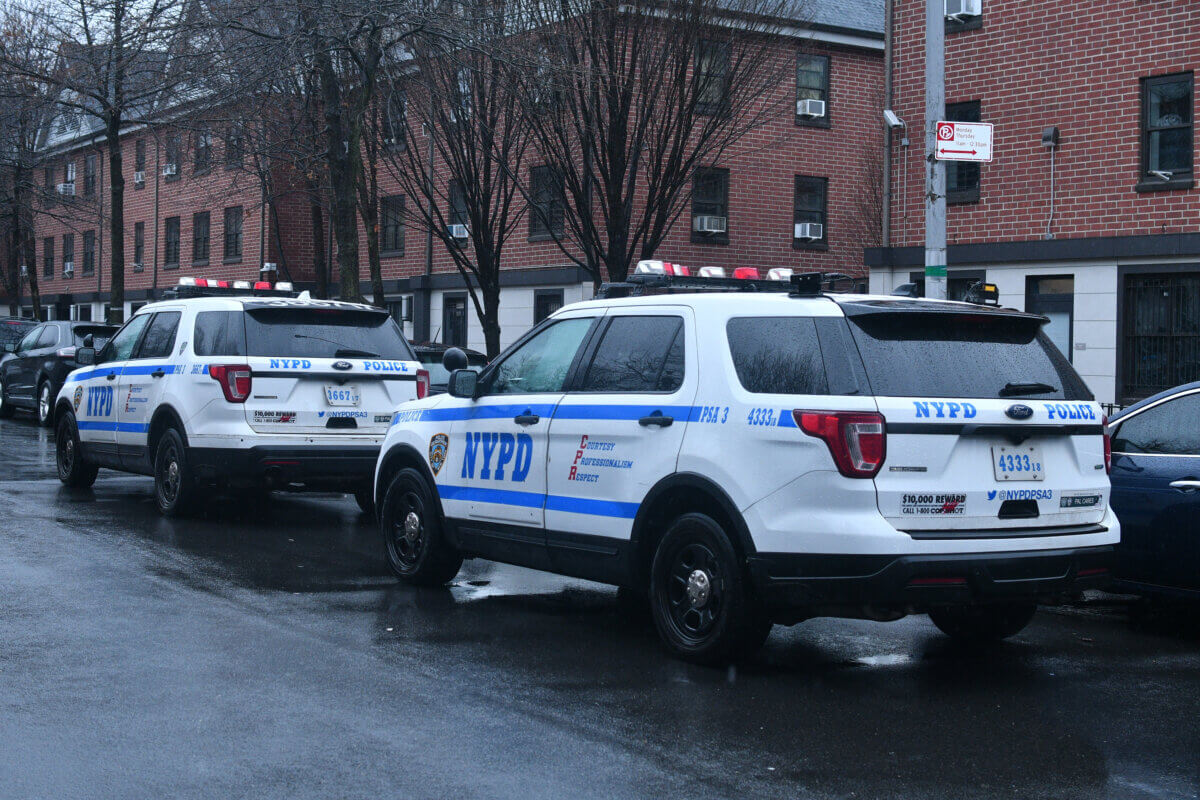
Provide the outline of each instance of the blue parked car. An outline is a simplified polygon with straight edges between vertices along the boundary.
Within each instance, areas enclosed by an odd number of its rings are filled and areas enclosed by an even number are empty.
[[[1112,438],[1111,505],[1120,520],[1122,532],[1116,563],[1117,588],[1137,593],[1200,597],[1200,381],[1165,391],[1129,407],[1111,419],[1109,429]]]

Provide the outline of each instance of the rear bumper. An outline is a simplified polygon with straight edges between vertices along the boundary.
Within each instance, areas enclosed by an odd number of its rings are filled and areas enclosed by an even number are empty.
[[[1114,548],[1110,545],[1077,548],[989,553],[901,555],[828,555],[768,553],[755,554],[748,559],[751,577],[760,598],[774,611],[786,610],[837,613],[836,609],[867,608],[919,612],[933,606],[1008,600],[1056,601],[1084,589],[1102,588],[1110,583]]]
[[[258,484],[282,487],[291,484],[302,484],[314,488],[353,488],[371,481],[380,449],[377,445],[363,446],[313,447],[260,446],[245,449],[223,448],[189,448],[188,455],[198,477],[206,481],[235,484]]]

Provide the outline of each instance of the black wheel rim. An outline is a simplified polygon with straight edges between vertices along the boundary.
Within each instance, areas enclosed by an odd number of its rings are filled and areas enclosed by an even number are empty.
[[[167,442],[160,466],[159,494],[164,506],[173,506],[178,499],[181,482],[181,468],[178,449],[174,442]]]
[[[401,493],[394,503],[390,519],[389,546],[395,561],[404,568],[414,568],[420,559],[427,540],[427,521],[425,505],[419,494],[410,488]]]
[[[701,642],[710,635],[720,619],[724,604],[723,577],[717,556],[708,546],[700,542],[692,542],[682,546],[670,561],[666,578],[666,609],[668,618],[677,635],[687,641],[694,643]]]
[[[73,468],[75,457],[75,443],[68,424],[64,423],[59,430],[56,450],[58,467],[60,476],[69,476]]]

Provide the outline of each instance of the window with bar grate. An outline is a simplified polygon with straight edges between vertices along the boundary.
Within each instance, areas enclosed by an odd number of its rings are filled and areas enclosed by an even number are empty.
[[[1189,273],[1137,274],[1125,276],[1123,289],[1121,357],[1121,399],[1126,402],[1149,396],[1181,384],[1200,380],[1200,272]]]

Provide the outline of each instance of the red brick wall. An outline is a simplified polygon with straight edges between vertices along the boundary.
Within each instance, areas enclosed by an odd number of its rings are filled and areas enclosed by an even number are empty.
[[[948,242],[953,243],[1042,239],[1050,209],[1050,156],[1040,142],[1043,127],[1059,126],[1061,139],[1056,158],[1056,209],[1053,230],[1056,238],[1098,237],[1200,231],[1200,192],[1193,190],[1135,193],[1140,167],[1140,78],[1193,70],[1200,64],[1200,14],[1195,3],[1160,0],[1072,0],[1051,4],[1014,0],[983,0],[983,28],[946,35],[946,103],[980,100],[982,121],[995,123],[994,162],[982,166],[980,201],[948,208]],[[923,244],[924,50],[924,0],[897,0],[895,27],[895,110],[907,122],[911,145],[906,154],[895,135],[897,166],[893,178],[893,245]]]

